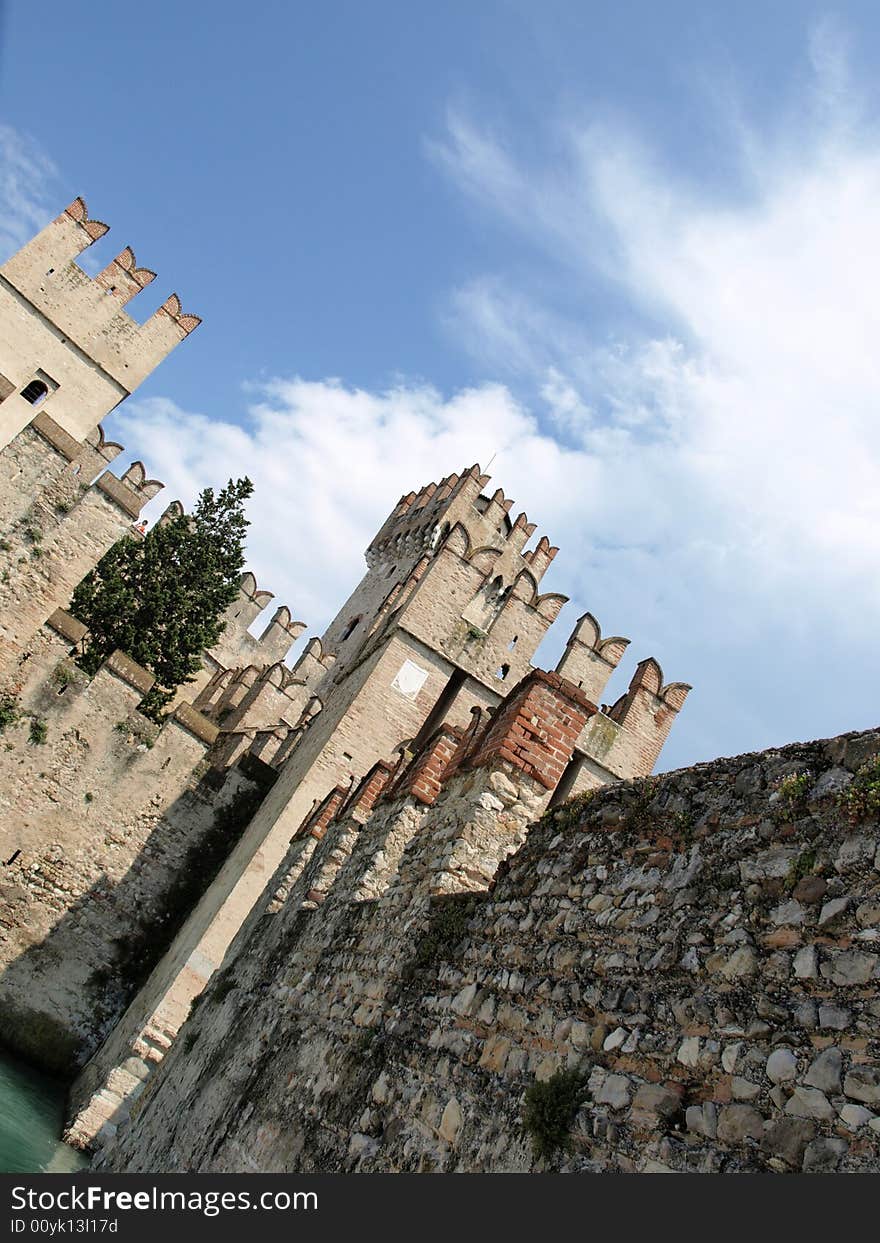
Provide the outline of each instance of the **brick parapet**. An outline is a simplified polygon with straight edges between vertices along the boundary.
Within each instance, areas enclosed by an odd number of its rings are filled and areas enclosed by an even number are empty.
[[[394,776],[395,766],[390,761],[380,760],[370,769],[353,791],[350,797],[340,809],[340,814],[363,821],[367,819],[376,803]]]
[[[334,818],[349,794],[350,787],[346,785],[337,785],[317,805],[304,820],[295,836],[299,837],[307,834],[320,840],[323,836],[327,827]]]
[[[505,760],[536,780],[547,789],[555,789],[572,755],[577,741],[588,719],[598,710],[577,687],[555,673],[536,670],[525,678],[498,709],[467,763],[471,767],[483,766],[498,758]]]
[[[426,805],[433,804],[441,790],[449,765],[462,742],[464,731],[449,724],[440,727],[420,751],[403,770],[387,791],[387,798],[401,799],[411,795]]]

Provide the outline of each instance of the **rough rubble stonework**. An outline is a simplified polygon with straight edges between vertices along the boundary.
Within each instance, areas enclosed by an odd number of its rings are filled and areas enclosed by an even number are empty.
[[[867,810],[847,793],[880,775],[880,730],[703,764],[654,779],[624,783],[535,818],[547,791],[499,754],[453,772],[432,804],[404,791],[380,801],[363,827],[344,815],[328,827],[281,903],[268,902],[254,915],[185,1026],[174,1049],[115,1135],[109,1127],[98,1164],[113,1170],[580,1171],[876,1171],[880,1152],[880,798]],[[570,1149],[538,1162],[522,1125],[524,1092],[567,1067],[581,1074],[583,1101],[570,1120]],[[315,881],[330,864],[336,877],[316,892]]]

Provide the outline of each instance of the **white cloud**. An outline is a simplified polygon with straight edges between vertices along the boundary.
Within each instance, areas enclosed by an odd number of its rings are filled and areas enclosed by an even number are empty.
[[[571,283],[614,282],[617,296],[664,327],[661,336],[632,332],[623,344],[608,346],[527,288],[508,289],[500,278],[480,273],[452,298],[463,342],[497,366],[520,332],[527,337],[533,388],[568,441],[601,463],[605,502],[585,514],[585,529],[600,542],[612,525],[654,545],[646,557],[624,550],[607,572],[626,599],[631,571],[639,574],[645,605],[632,624],[647,627],[673,657],[668,672],[694,680],[700,697],[687,710],[729,749],[873,723],[878,672],[876,635],[880,616],[880,310],[880,254],[875,241],[880,174],[880,137],[847,73],[844,37],[828,23],[814,31],[809,52],[816,74],[783,121],[760,132],[731,117],[742,181],[726,191],[686,183],[661,168],[633,135],[595,125],[562,127],[550,144],[557,156],[545,167],[526,161],[461,115],[451,115],[446,141],[433,147],[435,158],[462,191],[542,250],[539,279],[550,261],[569,271]],[[676,629],[687,632],[691,649],[676,639]]]
[[[250,506],[249,559],[261,585],[275,592],[315,633],[328,622],[364,571],[363,549],[404,491],[496,455],[497,475],[508,494],[525,504],[558,494],[556,504],[541,504],[540,525],[553,538],[552,519],[570,525],[580,504],[576,497],[595,467],[584,452],[567,450],[539,430],[536,421],[502,385],[489,384],[445,398],[428,386],[401,386],[379,394],[351,389],[336,381],[310,382],[298,378],[276,381],[254,392],[246,428],[183,411],[168,399],[130,399],[113,422],[113,432],[167,487],[151,507],[153,516],[176,496],[189,506],[202,485],[247,473],[256,485]]]
[[[400,492],[497,452],[493,474],[562,549],[547,584],[575,596],[567,620],[589,606],[608,628],[633,637],[632,660],[655,653],[671,678],[686,678],[697,688],[663,757],[667,765],[873,724],[880,608],[880,366],[877,349],[880,254],[873,240],[880,183],[880,140],[856,123],[862,107],[847,86],[840,40],[830,28],[814,35],[810,107],[761,135],[731,118],[743,181],[726,192],[683,183],[661,168],[634,135],[600,126],[559,126],[548,145],[554,158],[542,167],[519,158],[515,146],[454,115],[445,140],[430,149],[439,166],[490,216],[522,234],[538,255],[534,288],[481,272],[450,297],[449,319],[488,371],[507,378],[448,396],[406,381],[384,393],[359,392],[333,381],[278,380],[257,394],[244,430],[184,414],[163,401],[131,403],[120,433],[188,500],[202,482],[247,469],[257,483],[250,553],[260,578],[319,629],[362,572],[361,550]],[[549,297],[562,270],[570,284],[614,283],[617,298],[660,326],[657,332],[592,332]]]

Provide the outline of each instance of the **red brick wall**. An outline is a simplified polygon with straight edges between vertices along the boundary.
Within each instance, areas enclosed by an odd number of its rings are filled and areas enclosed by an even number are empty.
[[[486,732],[468,761],[468,766],[474,767],[485,764],[498,757],[506,760],[552,790],[557,785],[572,754],[580,733],[586,722],[597,710],[576,686],[553,673],[536,671],[526,677],[498,709]]]
[[[459,746],[463,732],[454,726],[444,725],[433,735],[419,755],[414,758],[390,792],[395,798],[411,794],[425,804],[433,804],[439,792],[448,766]]]

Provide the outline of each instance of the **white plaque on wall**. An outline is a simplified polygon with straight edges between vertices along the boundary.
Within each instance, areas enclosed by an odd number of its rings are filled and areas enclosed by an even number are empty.
[[[392,687],[400,693],[409,699],[414,700],[429,676],[427,672],[411,661],[405,660],[392,682]]]

